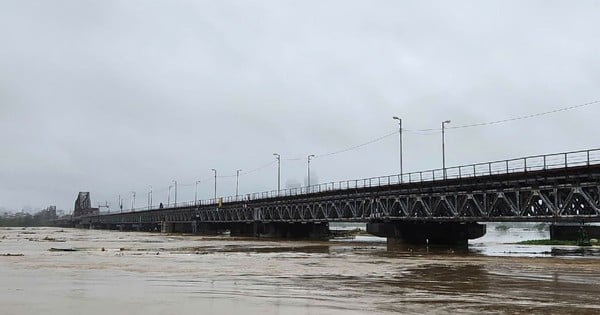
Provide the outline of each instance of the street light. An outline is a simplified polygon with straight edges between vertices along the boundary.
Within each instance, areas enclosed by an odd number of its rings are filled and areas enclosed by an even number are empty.
[[[446,172],[445,153],[445,124],[448,124],[452,122],[450,120],[446,120],[441,123],[442,131],[442,149],[443,167],[443,175],[444,181],[446,178]]]
[[[135,208],[135,203],[136,193],[137,192],[133,191],[131,192],[133,197],[132,200],[132,205],[131,210],[133,211]]]
[[[398,120],[399,128],[399,149],[400,169],[400,182],[402,182],[403,170],[403,159],[402,152],[403,154],[402,143],[402,119],[396,116],[394,116],[393,119]]]
[[[239,178],[240,172],[243,170],[240,169],[236,170],[236,201],[239,195]]]
[[[150,190],[148,194],[148,209],[151,209],[152,205],[152,187],[153,186],[149,185]]]
[[[214,197],[216,203],[217,195],[217,170],[213,168],[212,170],[214,173]]]
[[[280,190],[280,164],[281,158],[280,154],[276,153],[273,153],[274,157],[275,155],[278,163],[278,194],[279,196]]]
[[[170,194],[171,188],[174,186],[170,185],[168,187],[168,196],[167,207],[171,206],[170,205]]]
[[[174,205],[176,208],[177,204],[177,182],[176,180],[172,180],[172,181],[174,184],[175,191],[174,192]]]
[[[195,204],[194,202],[195,206],[197,204],[198,188],[198,184],[202,181],[198,180],[196,181],[195,182]]]
[[[307,187],[310,188],[310,164],[311,158],[313,158],[316,156],[314,155],[308,155],[307,158]]]

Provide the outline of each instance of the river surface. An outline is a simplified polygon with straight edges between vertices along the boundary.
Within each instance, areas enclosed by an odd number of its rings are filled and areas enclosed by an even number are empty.
[[[600,314],[600,258],[597,250],[550,246],[525,246],[509,244],[520,240],[549,238],[547,230],[532,224],[506,228],[490,223],[486,237],[471,242],[468,250],[398,247],[388,247],[384,239],[367,236],[326,242],[261,240],[244,238],[191,236],[128,232],[50,228],[0,228],[0,314],[84,314],[88,315],[145,314],[477,314],[485,313],[507,314]],[[73,249],[77,251],[50,251],[51,249]]]

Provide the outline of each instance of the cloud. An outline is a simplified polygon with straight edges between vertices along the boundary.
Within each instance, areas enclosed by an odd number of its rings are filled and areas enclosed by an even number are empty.
[[[78,191],[91,191],[94,203],[109,201],[115,206],[117,195],[144,194],[153,186],[156,204],[167,199],[167,187],[174,178],[181,184],[178,199],[193,199],[195,180],[204,179],[198,188],[201,198],[213,197],[212,167],[225,177],[218,179],[218,195],[234,195],[236,169],[250,170],[273,161],[273,151],[282,154],[282,182],[302,183],[306,174],[306,156],[341,150],[394,131],[397,123],[390,118],[401,115],[406,129],[437,128],[442,120],[451,119],[453,125],[476,123],[525,115],[599,99],[596,83],[600,79],[598,3],[590,1],[560,2],[372,1],[323,1],[316,3],[285,1],[154,2],[140,1],[5,1],[0,4],[0,96],[0,206],[18,209],[26,204],[41,208],[51,204],[70,210]],[[599,105],[538,118],[464,130],[447,130],[447,162],[451,165],[597,147]],[[398,173],[397,138],[391,137],[359,149],[313,160],[311,167],[324,182]],[[404,165],[406,172],[441,167],[440,134],[421,135],[404,133]],[[276,164],[240,177],[240,193],[276,189]]]

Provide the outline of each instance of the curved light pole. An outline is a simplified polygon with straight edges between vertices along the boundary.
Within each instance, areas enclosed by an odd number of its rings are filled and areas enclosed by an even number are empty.
[[[311,185],[310,174],[310,164],[311,158],[313,158],[316,156],[314,155],[308,155],[307,158],[307,186],[309,189]]]
[[[278,196],[280,192],[280,164],[281,158],[280,154],[276,153],[273,153],[274,157],[275,155],[278,163],[278,187],[277,192],[278,190]]]
[[[239,193],[239,178],[240,172],[243,170],[239,169],[237,170],[236,171],[236,200],[238,199]]]
[[[400,169],[400,182],[402,182],[403,170],[403,157],[402,138],[402,119],[396,116],[394,116],[393,119],[398,120],[399,128],[399,149]]]
[[[172,181],[174,184],[174,189],[175,187],[174,194],[174,205],[176,208],[177,204],[177,182],[176,180],[172,180]]]
[[[450,120],[446,120],[441,123],[442,133],[442,149],[443,167],[443,179],[445,180],[447,176],[446,173],[445,153],[445,124],[448,124],[452,122]]]
[[[214,197],[216,203],[217,195],[217,170],[213,168],[212,170],[214,173]]]

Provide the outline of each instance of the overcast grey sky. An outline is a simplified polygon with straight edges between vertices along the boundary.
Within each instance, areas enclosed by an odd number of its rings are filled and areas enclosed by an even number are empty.
[[[154,188],[154,204],[167,200],[167,187],[173,179],[179,181],[179,200],[193,200],[195,180],[210,179],[214,167],[220,175],[233,175],[236,169],[251,170],[274,161],[274,151],[282,155],[282,182],[286,185],[306,183],[306,156],[341,150],[393,132],[398,127],[391,116],[402,116],[405,129],[439,128],[441,120],[451,119],[454,126],[510,118],[600,100],[600,1],[144,1],[60,1],[0,0],[0,207],[15,209],[53,205],[71,211],[78,191],[91,191],[93,203],[109,201],[115,211],[118,193],[130,204],[131,191],[137,191],[137,206],[144,206],[149,184]],[[447,165],[451,165],[598,147],[600,104],[532,119],[483,127],[447,130]],[[398,137],[392,136],[359,149],[312,160],[313,182],[325,182],[398,173]],[[441,168],[440,134],[423,135],[404,133],[404,171]],[[240,178],[241,194],[276,189],[276,163]],[[219,195],[234,195],[235,177],[218,178]],[[200,183],[200,197],[212,198],[212,180]]]

